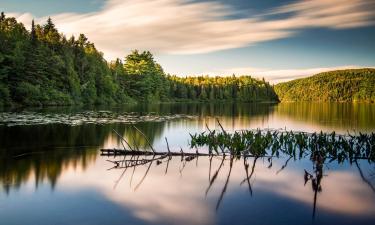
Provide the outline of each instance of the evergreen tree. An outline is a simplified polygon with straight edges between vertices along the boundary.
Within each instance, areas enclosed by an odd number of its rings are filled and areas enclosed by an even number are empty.
[[[136,50],[127,55],[123,61],[119,59],[109,63],[103,58],[103,54],[97,50],[94,44],[90,42],[84,34],[80,34],[78,38],[73,36],[68,39],[59,32],[50,17],[44,25],[35,24],[32,20],[30,33],[22,24],[17,22],[15,18],[7,18],[2,12],[0,19],[0,105],[9,104],[32,105],[56,105],[128,103],[138,101],[156,102],[160,101],[189,100],[211,101],[218,100],[259,101],[277,101],[277,97],[270,85],[264,81],[254,79],[249,76],[231,77],[179,77],[166,75],[162,68],[155,60],[152,54],[148,51],[140,52]],[[248,90],[252,90],[259,97],[253,98],[248,97]],[[368,95],[365,91],[357,96]]]
[[[4,21],[5,20],[5,16],[4,12],[1,12],[0,18],[0,22]]]
[[[31,28],[31,32],[30,34],[32,43],[34,43],[35,45],[37,38],[35,27],[34,20],[33,18]]]

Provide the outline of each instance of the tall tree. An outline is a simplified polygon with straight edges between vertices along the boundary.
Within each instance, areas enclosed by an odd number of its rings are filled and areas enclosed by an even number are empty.
[[[35,44],[37,39],[36,31],[35,29],[34,18],[32,21],[31,28],[31,32],[30,34],[32,43]]]

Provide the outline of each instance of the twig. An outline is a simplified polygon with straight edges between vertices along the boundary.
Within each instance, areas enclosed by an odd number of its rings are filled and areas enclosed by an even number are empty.
[[[231,156],[230,166],[228,175],[227,176],[226,181],[220,196],[216,206],[216,211],[218,210],[222,200],[226,191],[229,181],[232,169],[233,163],[233,157]]]
[[[153,156],[153,160],[152,158],[151,162],[148,167],[144,175],[140,181],[136,186],[134,190],[135,191],[138,189],[143,182],[147,175],[154,160],[155,156]]]
[[[292,160],[293,156],[291,156],[287,159],[289,160],[286,160],[285,164],[275,173],[278,174],[279,173],[287,167],[288,163],[290,160],[291,158]]]
[[[167,146],[168,153],[170,156],[171,150],[170,152],[169,144],[166,136],[165,139]]]
[[[168,170],[169,162],[172,158],[172,156],[169,156],[167,162],[165,173],[166,176]]]
[[[123,141],[126,143],[129,148],[129,149],[133,151],[134,150],[126,140],[114,129],[112,129],[118,136],[119,138],[120,136],[121,142],[125,150],[126,150],[126,149],[123,143],[122,142]]]
[[[216,118],[217,122],[225,135],[226,134],[228,133],[225,131],[218,118]]]
[[[133,177],[135,172],[136,166],[135,167],[134,165],[133,170],[130,180],[130,183],[129,184],[131,188]],[[137,156],[137,161],[139,157],[140,156]]]
[[[221,163],[219,167],[215,173],[214,175],[213,175],[208,187],[207,188],[205,194],[206,197],[211,187],[215,181],[218,175],[221,168],[224,164],[224,161],[225,157],[223,157]]]
[[[145,139],[149,145],[153,153],[155,153],[155,151],[152,145],[146,135],[140,130],[135,126],[133,124],[133,128],[135,128]]]

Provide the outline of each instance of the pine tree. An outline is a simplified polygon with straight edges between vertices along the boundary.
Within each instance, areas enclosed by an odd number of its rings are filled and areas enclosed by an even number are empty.
[[[37,39],[35,27],[34,20],[33,18],[31,28],[31,34],[30,32],[31,37],[30,35],[32,43],[35,44]]]
[[[86,46],[88,38],[87,40],[87,38],[84,34],[80,34],[78,39],[77,42],[78,46],[82,47],[82,48]]]
[[[44,33],[46,34],[50,31],[55,29],[55,24],[53,23],[51,18],[49,17],[47,20],[47,22],[44,26]]]
[[[0,18],[0,22],[4,21],[5,20],[5,16],[4,12],[1,12]]]

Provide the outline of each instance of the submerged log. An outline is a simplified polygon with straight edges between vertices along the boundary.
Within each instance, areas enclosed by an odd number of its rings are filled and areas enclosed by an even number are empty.
[[[135,150],[131,151],[132,150],[116,149],[101,149],[101,155],[104,156],[111,156],[130,155],[137,155],[148,156],[159,155],[178,156],[182,156],[180,155],[189,156],[207,156],[211,155],[207,153],[191,152],[182,152],[184,153],[178,152],[169,152],[171,151],[165,152],[159,152],[139,151]]]
[[[101,149],[101,156],[115,156],[113,157],[120,156],[164,156],[172,157],[175,156],[179,156],[181,157],[181,161],[191,161],[196,158],[200,156],[209,156],[224,157],[224,158],[229,155],[225,154],[221,154],[205,153],[201,153],[197,151],[195,152],[185,152],[181,150],[180,152],[159,152],[155,151],[155,152],[130,150],[116,149]],[[256,157],[260,157],[273,158],[277,156],[268,155],[265,155],[261,156],[248,154],[243,154],[239,156],[236,157],[250,157],[248,158]],[[118,160],[118,162],[123,161],[125,160]]]

